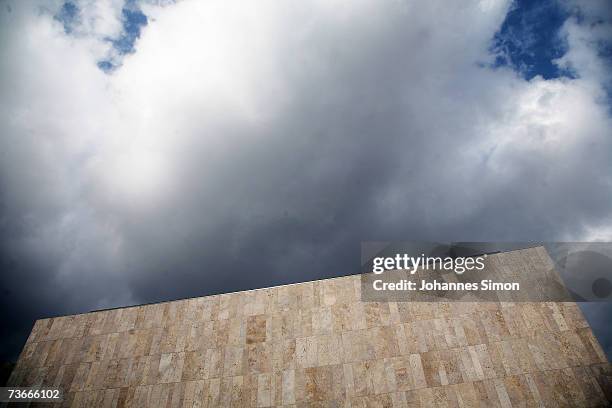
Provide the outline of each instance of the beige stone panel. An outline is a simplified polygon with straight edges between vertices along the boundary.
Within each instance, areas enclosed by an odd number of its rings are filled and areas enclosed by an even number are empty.
[[[438,351],[431,351],[420,354],[422,363],[423,370],[425,377],[426,382],[428,387],[435,387],[443,385],[443,383],[447,383],[446,373],[442,364],[441,363]]]
[[[181,398],[182,400],[179,406],[182,408],[186,408],[187,407],[192,408],[196,405],[202,405],[203,395],[204,380],[200,380],[198,381],[189,381],[183,382],[184,386],[184,393]],[[197,397],[195,396],[197,392]]]
[[[327,335],[333,333],[333,323],[332,312],[331,307],[328,306],[324,307],[320,307],[312,309],[312,331],[313,335]]]
[[[532,392],[528,381],[524,375],[516,375],[503,378],[504,384],[511,406],[521,406],[534,407],[539,405]]]
[[[141,329],[148,331],[151,339],[150,346],[148,354],[153,355],[162,354],[162,346],[164,334],[164,329],[159,327],[147,329]],[[126,335],[127,339],[127,333]]]
[[[246,344],[249,344],[265,342],[267,340],[267,327],[269,318],[265,315],[256,315],[254,316],[250,316],[247,318],[246,329]]]
[[[560,349],[567,361],[568,365],[572,367],[582,365],[584,361],[584,357],[588,352],[577,333],[573,330],[568,330],[556,334],[555,336],[560,345]]]
[[[319,281],[314,282],[315,288],[316,293],[318,294],[319,302],[318,306],[329,306],[333,305],[337,303],[345,303],[343,302],[338,302],[341,293],[339,290],[337,283],[337,279],[330,279],[323,284]]]
[[[312,313],[312,309],[301,309],[297,311],[296,319],[297,323],[296,330],[296,337],[307,337],[313,335],[312,318],[313,318]]]
[[[503,376],[505,373],[501,359],[498,359],[495,363],[493,360],[489,351],[491,345],[483,344],[472,346],[475,352],[481,368],[484,379],[490,379]]]
[[[277,294],[276,301],[276,307],[279,312],[283,312],[292,310],[296,310],[299,306],[300,302],[300,289],[303,284],[294,284],[292,285],[286,285],[278,287],[276,293]]]
[[[44,340],[47,341],[56,340],[62,338],[62,334],[65,323],[69,324],[68,319],[64,315],[59,317],[55,317],[51,319],[51,323],[48,330]]]
[[[315,294],[315,287],[314,282],[306,282],[299,285],[299,298],[298,309],[302,310],[306,310],[311,309],[319,305],[318,297]]]
[[[443,350],[439,351],[442,369],[445,375],[445,380],[443,385],[454,384],[459,383],[463,381],[463,375],[461,369],[461,361],[460,356],[456,349],[450,349],[448,350]]]
[[[40,342],[36,343],[32,343],[31,349],[29,352],[29,357],[23,367],[39,367],[43,366],[52,346],[54,342],[53,340],[47,340]]]
[[[538,370],[544,371],[545,370],[549,370],[554,368],[551,361],[547,357],[548,354],[545,348],[546,347],[545,343],[536,337],[530,337],[532,338],[525,339],[529,350]]]
[[[280,393],[281,398],[277,403],[284,405],[294,404],[296,402],[295,383],[295,370],[285,370],[280,373],[281,376]]]
[[[340,335],[324,335],[322,336],[317,336],[316,341],[317,361],[319,366],[326,365],[342,364],[342,339]]]
[[[36,387],[40,386],[43,382],[48,373],[49,369],[48,367],[34,367],[25,370],[21,378],[20,386],[25,387]],[[88,371],[83,374],[87,375]]]
[[[120,332],[135,329],[136,327],[138,315],[138,307],[131,307],[129,308],[123,309],[117,326],[117,331]]]
[[[185,352],[185,359],[182,377],[185,380],[196,380],[212,378],[221,376],[224,369],[224,364],[226,356],[223,349],[210,349],[206,350],[201,350],[193,352]]]
[[[488,381],[492,381],[494,385],[498,398],[499,403],[502,408],[512,408],[512,404],[507,390],[504,382],[500,379],[494,379],[492,380],[486,380]]]
[[[364,310],[366,327],[369,328],[386,325],[389,325],[390,315],[388,303],[374,302],[363,302],[363,308]]]
[[[455,324],[461,328],[456,330],[462,333],[463,337],[465,337],[465,341],[464,345],[473,345],[485,343],[487,342],[487,338],[486,333],[484,327],[479,318],[478,314],[468,314],[457,317]]]
[[[368,344],[366,336],[366,330],[359,330],[355,331],[351,331],[343,333],[342,334],[343,358],[345,363],[355,362],[374,359],[375,355],[374,350],[368,348]]]
[[[491,346],[496,349],[497,352],[500,357],[505,371],[505,375],[514,375],[519,374],[523,371],[520,368],[518,359],[515,355],[510,341],[502,341],[500,342],[492,343]]]
[[[483,381],[475,381],[470,384],[472,384],[478,405],[476,406],[485,407],[500,407],[499,397],[495,388],[494,380],[485,380]]]
[[[501,406],[498,393],[495,385],[494,380],[484,380],[482,381],[476,381],[472,383],[478,400],[479,406],[484,407],[499,407]]]
[[[44,366],[61,365],[63,361],[61,361],[63,345],[61,344],[67,340],[58,339],[50,342],[45,356],[41,364]]]
[[[389,408],[393,407],[393,399],[391,394],[385,394],[381,395],[371,395],[351,398],[350,405],[352,408],[356,407],[361,408],[379,407],[384,408]]]
[[[351,311],[351,304],[344,303],[331,306],[332,324],[332,329],[333,333],[340,333],[354,329],[352,322],[353,318]]]
[[[220,380],[219,401],[218,399],[219,406],[226,407],[230,407],[232,404],[232,393],[231,395],[233,384],[233,377],[221,377]]]
[[[480,406],[477,393],[472,382],[467,382],[465,383],[459,383],[452,386],[452,388],[456,396],[457,406],[464,408],[476,408]]]
[[[612,398],[612,388],[610,378],[610,364],[604,364],[602,365],[594,365],[589,368],[583,367],[577,367],[573,368],[574,374],[577,381],[577,385],[583,390],[583,394],[587,396],[587,400],[591,406],[596,406],[604,401],[611,400]]]
[[[16,364],[15,369],[23,369],[29,367],[36,366],[33,364],[35,352],[37,348],[42,343],[38,342],[29,342],[31,343],[26,343],[20,354],[19,358]]]
[[[181,300],[166,303],[163,311],[162,326],[167,327],[167,326],[180,325],[184,322],[186,313],[186,307],[188,304],[188,300]]]
[[[517,360],[517,364],[519,368],[520,372],[525,373],[534,372],[537,368],[536,363],[529,349],[527,339],[517,339],[511,341],[513,353]],[[568,355],[563,355],[566,357]]]
[[[233,407],[242,407],[246,406],[247,401],[245,393],[244,384],[244,377],[242,376],[230,377],[231,383],[230,395],[231,399],[230,406]]]
[[[239,306],[240,299],[239,294],[235,293],[225,294],[219,295],[219,304],[218,319],[221,320],[237,317],[240,317],[242,314]]]
[[[168,384],[163,384],[163,386],[168,387],[168,399],[167,408],[179,408],[183,405],[185,389],[185,383],[172,383]]]
[[[88,377],[91,363],[80,363],[77,367],[72,383],[68,389],[73,392],[82,391],[84,390],[84,387]],[[32,385],[32,381],[28,381],[30,387]]]
[[[383,326],[370,329],[364,332],[366,336],[365,338],[366,342],[370,348],[375,350],[375,358],[388,358],[398,356],[400,355],[394,328],[390,326]]]
[[[169,353],[160,355],[160,359],[158,371],[158,382],[163,383],[177,382],[181,380],[182,373],[184,364],[184,353]]]
[[[562,307],[559,303],[551,302],[547,302],[542,304],[542,308],[544,309],[543,314],[546,320],[547,325],[551,331],[556,332],[564,331],[569,330],[570,327],[564,317],[562,311]]]
[[[149,406],[162,407],[166,407],[168,404],[169,391],[169,387],[165,384],[157,384],[152,386],[151,385],[151,389],[149,397]]]
[[[352,367],[355,395],[363,395],[361,396],[392,392],[396,391],[395,378],[390,385],[388,378],[384,360],[369,360],[363,362],[353,363]]]
[[[82,330],[80,326],[82,326],[82,315],[75,316],[65,316],[64,323],[63,321],[61,333],[59,333],[59,338],[65,339],[82,336]]]
[[[26,341],[26,345],[33,342],[42,341],[49,329],[51,324],[51,319],[39,319],[35,321],[31,331]]]
[[[95,394],[91,392],[86,392],[80,391],[82,392],[75,392],[72,399],[70,407],[80,408],[84,408],[92,406],[94,402],[91,397],[95,397]]]
[[[62,359],[65,364],[77,363],[81,361],[81,347],[85,339],[84,337],[79,338],[65,339],[64,341],[66,345],[65,354]]]
[[[246,362],[245,347],[225,347],[224,376],[237,376],[245,374]]]
[[[560,371],[560,381],[562,386],[564,390],[564,394],[567,395],[572,405],[577,406],[584,406],[586,403],[586,397],[583,392],[581,387],[577,385],[578,381],[572,368],[566,368]]]
[[[590,328],[584,328],[580,329],[577,329],[576,332],[582,341],[584,346],[587,351],[588,361],[595,363],[600,363],[607,362],[606,356],[598,342],[594,336]]]
[[[514,338],[518,338],[527,336],[530,334],[528,328],[523,319],[524,319],[522,311],[520,304],[513,304],[512,306],[506,307],[502,307],[501,311],[509,333],[510,337]]]
[[[352,322],[352,330],[359,330],[366,329],[367,327],[365,308],[364,302],[355,302],[349,304]]]
[[[157,354],[156,356],[146,356],[117,360],[116,377],[111,377],[115,381],[113,386],[123,387],[124,386],[133,386],[142,385],[148,383],[149,377],[153,377],[154,371],[157,367],[153,368],[154,364],[159,362],[159,358]]]
[[[116,332],[118,333],[110,333],[108,336],[108,340],[105,352],[102,358],[105,360],[109,360],[118,358],[119,349],[122,333]],[[72,339],[66,339],[64,341],[69,341]]]
[[[246,349],[247,351],[247,366],[249,373],[254,374],[265,373],[271,371],[271,343],[257,343],[255,344],[247,345]]]
[[[202,338],[202,333],[204,329],[196,322],[194,322],[185,324],[184,334],[185,335],[184,346],[184,351],[195,351],[200,349],[201,342]],[[204,323],[201,324],[204,325]]]
[[[146,330],[128,330],[127,332],[134,339],[130,338],[130,346],[133,340],[133,345],[132,354],[128,357],[138,357],[145,356],[151,354],[151,345],[153,341],[153,332],[150,330],[144,329]]]
[[[480,312],[479,316],[487,337],[488,342],[496,342],[510,339],[511,336],[505,321],[502,311],[498,309],[496,310],[489,310]]]
[[[107,361],[96,361],[91,363],[89,372],[86,380],[84,384],[84,390],[92,390],[99,389],[103,388],[104,384],[104,379],[106,376],[107,369],[109,362]]]
[[[289,340],[285,340],[280,342],[272,343],[272,369],[275,371],[280,371],[288,369],[294,369],[296,366],[296,339],[291,339]]]
[[[407,393],[407,396],[411,394],[410,399],[416,405],[420,407],[437,407],[438,405],[436,401],[436,397],[434,394],[434,388],[424,388],[411,392]]]
[[[133,356],[133,352],[135,348],[137,340],[137,334],[136,330],[119,333],[111,334],[112,343],[109,339],[110,347],[113,349],[108,351],[106,355],[113,359],[124,358],[128,358]],[[84,339],[89,341],[89,338]]]
[[[394,390],[401,391],[408,391],[417,388],[409,356],[404,356],[388,359],[386,362],[391,372],[392,370]]]
[[[159,367],[161,359],[161,355],[157,354],[157,355],[148,356],[144,370],[142,374],[143,375],[141,384],[145,385],[146,384],[150,385],[158,383],[159,375]]]
[[[219,405],[220,395],[220,390],[221,380],[218,378],[215,378],[208,380],[208,387],[206,396],[205,400],[205,404],[203,404],[203,407],[210,408],[221,406]]]
[[[66,392],[70,390],[76,374],[78,370],[78,364],[67,364],[69,365],[64,365],[59,368],[55,380],[51,386],[60,388]],[[13,382],[8,382],[11,384]]]
[[[146,306],[146,317],[147,321],[144,328],[156,328],[163,327],[164,311],[166,304],[164,303],[155,304]]]
[[[318,363],[318,359],[317,344],[318,346],[317,338],[313,336],[310,337],[296,338],[296,348],[295,352],[296,358],[296,367],[300,368],[315,367]]]
[[[102,380],[102,388],[118,388],[123,387],[128,385],[127,379],[130,372],[130,360],[126,359],[120,360],[110,360],[107,362],[106,369],[104,376]]]
[[[148,407],[152,406],[150,399],[151,392],[154,386],[150,385],[144,385],[136,387],[134,394],[134,399],[132,405],[135,407]]]
[[[94,405],[95,407],[108,408],[113,408],[118,406],[119,397],[120,393],[120,389],[106,389],[98,392],[98,397]],[[159,400],[160,404],[157,404],[154,400],[152,401],[155,405],[160,406],[165,406],[165,401],[163,393],[160,392],[159,394],[156,394],[156,398]]]
[[[552,369],[560,369],[568,367],[568,363],[565,355],[561,351],[562,345],[556,335],[558,333],[546,332],[536,334],[535,341],[540,344],[540,350],[542,351],[543,357],[549,361]]]
[[[516,307],[520,307],[522,312],[523,320],[526,326],[527,332],[531,334],[539,332],[546,330],[546,326],[542,315],[541,314],[537,303],[533,302],[518,303]]]
[[[171,325],[164,326],[161,330],[161,336],[158,353],[163,354],[172,353],[177,351],[179,328],[180,326],[176,324],[169,324]]]
[[[561,313],[564,319],[567,324],[569,329],[589,328],[589,325],[577,304],[572,302],[562,302],[558,303],[561,309]]]
[[[102,317],[102,321],[101,332],[100,334],[106,334],[116,332],[118,332],[118,327],[120,319],[122,313],[122,309],[111,309],[113,310],[108,310],[101,313]]]
[[[273,394],[272,388],[273,376],[269,373],[265,373],[257,375],[257,407],[269,407],[273,405]]]
[[[91,342],[85,356],[82,361],[98,361],[102,360],[105,356],[107,347],[109,342],[110,334],[102,334],[104,335],[94,336],[90,337]]]
[[[317,402],[333,400],[341,400],[345,398],[345,394],[343,372],[343,368],[340,364],[335,366],[313,367],[295,370],[296,396],[297,402]]]
[[[569,407],[574,406],[571,396],[568,392],[563,379],[563,374],[562,370],[551,370],[544,373],[538,373],[539,380],[540,384],[544,385],[546,400],[548,405],[555,405],[561,407]]]
[[[44,367],[45,371],[44,373],[44,377],[42,379],[41,386],[46,387],[52,387],[55,382],[57,379],[59,373],[60,367],[61,366],[55,365],[54,366],[50,366]]]

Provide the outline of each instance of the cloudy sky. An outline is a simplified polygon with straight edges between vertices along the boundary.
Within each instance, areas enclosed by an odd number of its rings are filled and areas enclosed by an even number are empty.
[[[0,279],[1,359],[15,359],[35,318],[288,283],[358,272],[361,240],[608,240],[612,239],[612,6],[605,0],[496,1],[324,0],[238,2],[231,0],[134,1],[130,0],[32,1],[0,0]],[[584,307],[601,341],[612,351],[611,308],[601,304]]]

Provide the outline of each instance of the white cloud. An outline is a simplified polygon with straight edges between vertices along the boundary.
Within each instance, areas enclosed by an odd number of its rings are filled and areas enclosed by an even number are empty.
[[[445,239],[550,239],[578,235],[610,216],[610,119],[606,106],[599,104],[605,72],[578,23],[566,22],[570,49],[560,63],[570,64],[582,74],[578,80],[525,80],[509,69],[488,70],[477,63],[490,60],[489,43],[508,11],[509,2],[433,2],[367,1],[257,2],[250,5],[235,2],[187,0],[163,7],[144,5],[149,21],[136,45],[136,53],[124,57],[123,66],[109,76],[95,66],[108,45],[101,39],[119,33],[121,2],[81,3],[85,15],[80,35],[67,35],[58,21],[25,1],[0,12],[2,86],[0,132],[0,181],[5,245],[17,253],[46,262],[48,268],[31,267],[32,274],[48,274],[67,293],[88,292],[87,298],[75,300],[79,308],[155,299],[223,288],[240,270],[236,252],[257,257],[258,276],[240,276],[245,285],[269,282],[287,272],[272,257],[295,255],[295,281],[314,274],[344,273],[345,250],[362,239],[414,238]],[[218,266],[229,272],[220,277],[213,274]]]

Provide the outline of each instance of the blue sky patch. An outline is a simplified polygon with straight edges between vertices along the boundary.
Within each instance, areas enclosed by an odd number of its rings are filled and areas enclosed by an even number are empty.
[[[148,21],[146,16],[139,8],[129,8],[123,7],[122,12],[123,30],[119,38],[110,40],[116,50],[121,54],[128,54],[134,52],[134,42],[140,37],[141,27],[146,26]]]
[[[72,33],[74,26],[78,21],[79,17],[79,8],[72,1],[66,1],[62,6],[59,11],[55,16],[55,19],[61,23],[62,23],[65,32],[68,34]]]
[[[122,20],[123,30],[118,38],[111,38],[107,39],[120,56],[130,54],[135,51],[134,45],[136,41],[140,36],[142,27],[147,25],[148,21],[147,17],[139,8],[135,1],[127,1],[122,10]],[[111,59],[98,61],[98,67],[105,72],[110,73],[121,64]]]
[[[495,34],[491,48],[496,57],[493,67],[507,66],[513,68],[528,80],[538,75],[546,79],[565,77],[575,78],[575,74],[554,64],[554,60],[564,55],[567,49],[566,40],[559,35],[559,31],[563,24],[570,14],[565,10],[554,0],[537,1],[533,0],[515,0],[502,25],[500,30]]]
[[[122,30],[119,36],[115,38],[106,38],[118,55],[121,56],[135,52],[134,44],[140,36],[142,27],[147,25],[148,21],[147,17],[141,10],[136,0],[127,0],[122,10]],[[69,0],[64,3],[54,18],[63,25],[66,34],[73,34],[75,26],[80,22],[80,12],[79,8],[74,2]],[[103,71],[109,73],[113,71],[120,65],[120,62],[111,57],[98,61],[97,66]]]

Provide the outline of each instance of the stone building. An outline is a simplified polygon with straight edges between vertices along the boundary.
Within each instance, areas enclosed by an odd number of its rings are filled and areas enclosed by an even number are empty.
[[[270,406],[363,407],[429,407],[606,406],[611,397],[610,382],[612,371],[606,357],[576,303],[424,302],[361,302],[359,275],[290,285],[37,320],[10,379],[10,385],[60,387],[66,392],[63,405],[81,407],[131,406],[172,407],[266,407]],[[547,261],[544,248],[534,248],[491,256],[502,262],[511,258],[513,263]]]

